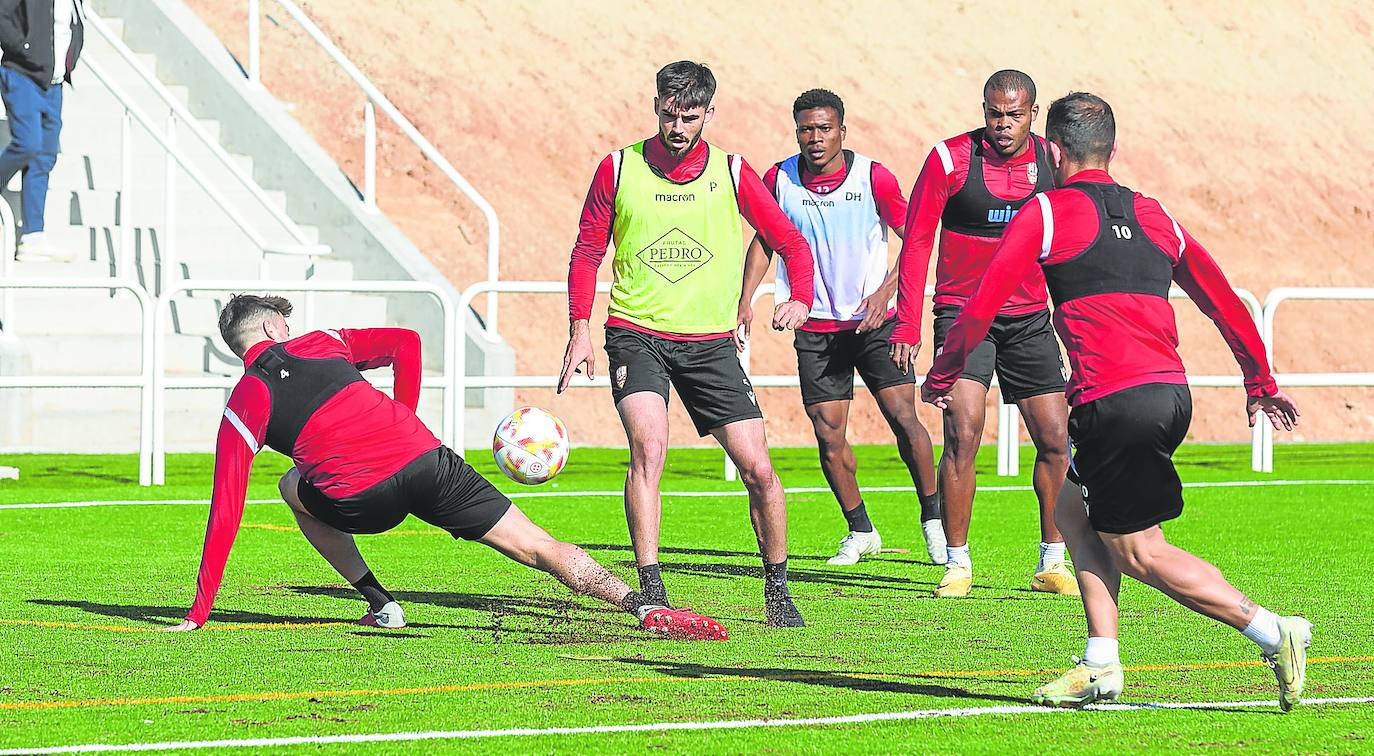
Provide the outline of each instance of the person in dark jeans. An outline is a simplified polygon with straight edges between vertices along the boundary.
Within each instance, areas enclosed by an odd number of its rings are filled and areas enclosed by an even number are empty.
[[[16,256],[20,261],[70,259],[70,254],[51,246],[44,233],[44,217],[49,175],[56,163],[62,120],[62,83],[69,83],[83,44],[82,0],[0,0],[0,88],[12,139],[0,156],[0,186],[7,185],[16,173],[23,171],[21,237]]]

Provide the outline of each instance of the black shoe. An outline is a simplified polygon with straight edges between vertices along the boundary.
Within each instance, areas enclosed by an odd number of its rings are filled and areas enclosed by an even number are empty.
[[[801,627],[805,626],[804,620],[788,594],[784,594],[780,596],[765,597],[765,607],[766,625],[773,627]]]

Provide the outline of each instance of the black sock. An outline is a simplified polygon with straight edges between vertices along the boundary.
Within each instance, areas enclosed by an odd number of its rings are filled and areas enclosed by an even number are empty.
[[[874,531],[874,527],[867,513],[865,504],[861,501],[857,507],[851,510],[843,511],[843,514],[848,524],[850,531],[857,532],[868,533]]]
[[[643,594],[635,591],[631,591],[621,600],[620,605],[622,608],[638,617],[644,607],[656,605],[653,602],[646,600]]]
[[[659,563],[638,567],[638,574],[642,599],[648,603],[668,606],[666,588],[661,577]]]
[[[380,610],[388,603],[394,601],[394,597],[380,585],[373,573],[370,571],[352,584],[362,595],[369,605],[370,610],[375,612]]]
[[[926,494],[922,494],[918,493],[918,497],[921,511],[920,518],[922,522],[931,520],[940,519],[941,515],[940,508],[940,502],[938,493]]]
[[[788,596],[787,579],[787,561],[785,560],[775,564],[764,563],[764,589],[765,599]]]

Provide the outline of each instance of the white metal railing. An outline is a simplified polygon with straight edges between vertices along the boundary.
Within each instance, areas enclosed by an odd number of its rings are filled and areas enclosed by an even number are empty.
[[[487,225],[487,281],[494,284],[499,278],[499,222],[494,208],[452,165],[446,158],[391,102],[334,43],[293,0],[273,0],[282,7],[364,93],[367,99],[364,109],[364,157],[363,202],[370,211],[376,208],[376,129],[374,108],[379,108],[399,129],[482,214]],[[251,85],[261,87],[260,0],[248,0],[248,78]],[[497,289],[488,290],[484,323],[486,337],[493,340],[497,338]]]
[[[13,280],[13,269],[17,246],[17,224],[8,202],[0,198],[0,254],[0,282]],[[8,330],[11,326],[11,317],[13,310],[12,290],[6,288],[0,290],[0,328]]]
[[[329,247],[311,241],[303,229],[266,195],[265,191],[233,159],[217,140],[210,135],[182,102],[172,94],[165,84],[139,62],[133,52],[106,24],[94,10],[87,8],[84,15],[88,28],[93,29],[138,76],[170,110],[167,132],[169,139],[174,139],[178,128],[185,127],[286,232],[295,241],[295,245],[269,245],[263,247],[264,253],[315,256],[330,253]],[[132,225],[127,223],[130,162],[127,150],[129,143],[127,107],[122,129],[124,149],[121,162],[121,255],[131,237]],[[174,163],[169,154],[165,194],[166,236],[164,241],[168,250],[173,248],[174,180]],[[234,222],[244,225],[237,217]]]
[[[152,485],[153,393],[154,348],[150,340],[152,332],[153,306],[149,295],[133,281],[104,278],[44,278],[20,279],[0,278],[0,289],[27,289],[127,290],[132,294],[139,307],[140,373],[136,375],[110,376],[0,376],[0,389],[28,388],[140,388],[139,479],[143,486]],[[7,258],[13,253],[6,251]]]
[[[121,104],[125,110],[121,131],[124,138],[121,148],[121,179],[129,179],[132,168],[132,151],[129,124],[130,118],[144,128],[165,151],[168,157],[164,212],[170,232],[175,209],[174,169],[178,164],[248,238],[252,244],[265,253],[302,254],[310,258],[329,253],[329,248],[322,245],[302,245],[298,248],[270,244],[244,217],[243,213],[188,159],[176,143],[176,129],[178,121],[174,112],[169,119],[165,131],[159,129],[118,84],[106,72],[101,64],[93,60],[85,63],[85,67]],[[122,223],[119,278],[133,280],[133,256],[129,197],[132,193],[130,185],[126,183],[121,189],[120,223]],[[175,281],[175,249],[169,233],[162,251],[162,291]]]
[[[457,313],[465,312],[477,296],[494,287],[506,293],[567,293],[565,281],[512,281],[475,283],[462,292],[456,306],[436,285],[409,281],[289,281],[285,282],[192,280],[175,282],[155,301],[134,281],[105,278],[0,279],[0,293],[15,289],[98,289],[131,291],[140,307],[141,369],[138,375],[96,376],[0,376],[0,388],[141,388],[140,439],[140,484],[165,483],[165,390],[176,388],[231,388],[238,380],[231,376],[167,377],[165,361],[167,316],[175,296],[198,290],[216,291],[273,289],[278,291],[425,294],[435,298],[441,307],[443,326],[443,373],[422,378],[422,387],[444,389],[442,439],[452,447],[464,443],[465,390],[489,388],[552,388],[557,386],[558,375],[514,376],[470,376],[466,375],[467,333],[458,328]],[[1271,292],[1259,314],[1262,335],[1272,364],[1275,319],[1279,304],[1289,300],[1374,300],[1374,288],[1280,288]],[[1278,373],[1274,376],[1281,386],[1345,387],[1374,387],[1374,372],[1341,373]],[[1261,421],[1252,442],[1252,464],[1259,472],[1272,472],[1272,434]],[[1243,379],[1234,375],[1190,376],[1190,385],[1202,387],[1239,387]],[[756,387],[794,387],[800,384],[795,374],[751,377]],[[1015,432],[1008,432],[1007,420],[999,416],[998,445],[1009,444],[1009,453],[1015,450]],[[610,386],[605,375],[592,380],[577,375],[570,385],[581,388]],[[1257,299],[1238,289],[1253,316]],[[772,291],[767,283],[756,292],[755,299]],[[597,293],[609,292],[609,283],[598,283]],[[1016,430],[1015,415],[1010,415],[1010,427]],[[1185,296],[1176,290],[1171,296]]]
[[[1277,309],[1283,302],[1293,300],[1344,301],[1374,301],[1374,288],[1343,288],[1281,287],[1271,291],[1266,298],[1261,325],[1261,336],[1267,351],[1271,369],[1277,371],[1274,361],[1275,339],[1275,321]],[[1281,387],[1306,386],[1374,386],[1374,372],[1358,373],[1300,373],[1276,375],[1276,380]],[[1257,471],[1269,473],[1273,472],[1273,428],[1262,418],[1257,424],[1260,461]]]
[[[422,386],[444,388],[441,439],[451,447],[460,443],[454,434],[463,404],[454,397],[455,377],[462,372],[454,369],[453,335],[456,329],[455,313],[450,300],[438,285],[412,281],[298,281],[274,282],[268,287],[263,281],[245,280],[185,280],[171,285],[156,301],[149,334],[153,347],[149,392],[152,398],[151,458],[152,462],[152,483],[159,486],[165,483],[166,428],[165,391],[170,388],[231,388],[239,379],[232,377],[204,377],[169,379],[165,373],[165,340],[167,336],[167,315],[170,303],[176,295],[193,291],[261,290],[266,287],[275,291],[416,294],[428,294],[437,301],[442,312],[443,332],[443,373],[422,381]]]

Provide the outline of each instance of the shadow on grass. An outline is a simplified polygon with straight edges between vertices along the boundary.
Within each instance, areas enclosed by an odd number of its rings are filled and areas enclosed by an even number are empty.
[[[758,559],[760,555],[757,551],[737,551],[714,549],[671,547],[659,547],[659,553],[696,556],[737,557]],[[632,551],[632,546],[625,544],[611,544],[592,543],[588,544],[578,544],[585,550],[624,551]],[[794,555],[788,554],[788,561],[822,561],[828,558],[814,555]]]
[[[489,619],[487,624],[455,625],[408,624],[410,628],[447,627],[477,631],[473,641],[498,643],[507,640],[538,644],[561,644],[618,642],[644,639],[627,613],[609,606],[585,606],[569,599],[437,591],[392,591],[393,597],[403,605],[421,604],[477,612]],[[333,586],[288,586],[289,590],[304,595],[357,600],[357,594],[351,589]]]
[[[789,568],[787,574],[788,582],[814,584],[841,587],[927,593],[934,582],[914,580],[909,578],[848,572]],[[690,563],[660,562],[661,571],[715,578],[745,577],[762,580],[762,566],[715,563]]]
[[[175,624],[185,618],[186,606],[152,606],[105,604],[87,601],[30,599],[29,603],[48,606],[72,608],[107,617],[116,617],[154,624]],[[279,615],[228,609],[216,609],[212,616],[213,621],[240,624],[299,624],[336,622],[344,621],[337,617],[326,617]]]
[[[650,668],[665,675],[681,678],[709,678],[778,680],[862,692],[882,692],[1007,703],[1025,703],[1025,699],[992,694],[977,693],[961,688],[861,677],[825,670],[812,670],[788,668],[721,667],[689,663],[631,658],[616,658],[618,662]]]

